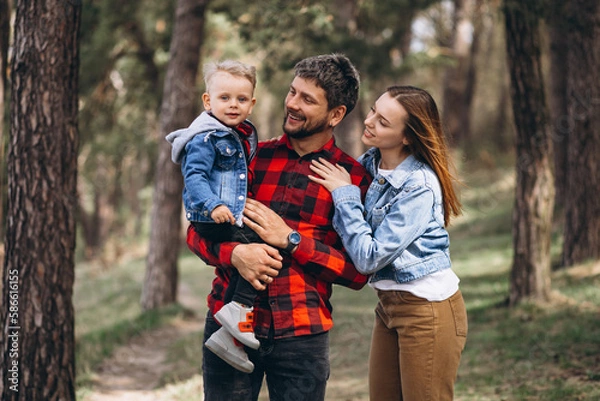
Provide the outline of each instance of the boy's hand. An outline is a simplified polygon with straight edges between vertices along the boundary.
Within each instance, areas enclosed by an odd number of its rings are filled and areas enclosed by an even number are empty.
[[[228,207],[224,205],[218,205],[211,213],[211,217],[215,222],[220,224],[229,222],[231,225],[235,224],[235,218]]]

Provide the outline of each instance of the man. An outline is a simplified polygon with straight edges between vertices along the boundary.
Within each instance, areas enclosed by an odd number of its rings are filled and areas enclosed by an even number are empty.
[[[203,369],[205,401],[257,400],[265,374],[271,400],[324,400],[326,383],[329,376],[329,347],[328,332],[332,326],[330,298],[333,283],[359,290],[366,284],[366,277],[358,273],[342,246],[339,237],[332,227],[333,207],[331,196],[325,188],[309,180],[311,160],[321,157],[345,167],[351,174],[353,183],[360,186],[363,197],[370,182],[368,174],[362,166],[334,145],[333,130],[354,107],[358,98],[359,80],[357,71],[344,55],[334,54],[306,58],[295,65],[295,75],[285,100],[284,135],[278,139],[261,143],[250,169],[253,173],[251,189],[254,199],[247,199],[244,222],[264,239],[267,244],[211,243],[202,239],[192,228],[188,229],[188,246],[208,264],[216,266],[212,290],[208,297],[209,310],[205,326],[204,341],[220,327],[213,317],[226,301],[226,292],[233,269],[260,291],[254,307],[254,331],[261,344],[258,350],[246,349],[255,367],[253,373],[247,374],[233,368],[204,347]]]

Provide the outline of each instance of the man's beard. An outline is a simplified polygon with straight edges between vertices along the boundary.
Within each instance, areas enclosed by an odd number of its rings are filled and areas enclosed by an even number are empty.
[[[289,113],[286,113],[282,127],[284,132],[291,138],[299,139],[309,137],[315,134],[323,131],[327,128],[328,124],[327,118],[323,118],[322,120],[316,121],[313,125],[309,126],[304,125],[300,128],[295,130],[286,130],[286,122]]]

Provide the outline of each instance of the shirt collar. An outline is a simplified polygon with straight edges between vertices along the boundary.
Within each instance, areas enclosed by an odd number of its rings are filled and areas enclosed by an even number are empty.
[[[333,137],[320,148],[304,156],[310,158],[312,157],[309,155],[322,154],[329,156],[335,154],[335,150],[336,146],[334,137]],[[293,148],[289,139],[288,135],[284,133],[277,141],[279,146],[285,146],[291,151],[296,152]]]

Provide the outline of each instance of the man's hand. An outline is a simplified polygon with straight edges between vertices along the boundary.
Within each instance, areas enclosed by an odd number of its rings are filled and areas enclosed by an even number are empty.
[[[246,205],[244,211],[244,223],[255,232],[267,243],[278,248],[285,248],[288,243],[288,235],[293,231],[281,217],[265,205],[255,200],[247,199]]]
[[[266,289],[266,285],[270,284],[277,275],[282,267],[282,258],[278,250],[266,244],[250,243],[252,244],[241,244],[236,246],[233,250],[231,257],[231,262],[245,280],[252,284],[255,289],[260,290]]]

